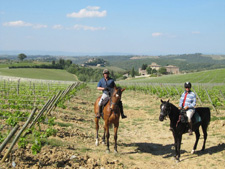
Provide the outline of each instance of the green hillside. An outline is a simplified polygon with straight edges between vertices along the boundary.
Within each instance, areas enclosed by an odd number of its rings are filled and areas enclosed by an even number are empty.
[[[69,73],[65,70],[53,69],[42,69],[28,68],[30,69],[22,68],[16,69],[0,68],[0,75],[6,76],[10,76],[26,78],[38,79],[53,80],[70,81],[76,81],[76,79],[74,75]]]
[[[139,83],[137,82],[148,83],[182,83],[188,81],[192,82],[193,83],[224,83],[225,81],[225,69],[216,69],[214,70],[210,70],[193,73],[182,74],[178,75],[166,75],[159,77],[138,78],[134,78],[129,80],[125,80],[124,82],[132,82]]]

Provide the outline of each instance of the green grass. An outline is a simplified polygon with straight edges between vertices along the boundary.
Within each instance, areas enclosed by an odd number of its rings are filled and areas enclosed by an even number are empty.
[[[73,127],[73,124],[69,123],[56,122],[56,126],[57,125],[61,127],[71,127],[69,126]]]
[[[19,62],[5,63],[0,63],[0,68],[7,68],[11,66],[28,66],[39,65],[43,64],[48,65],[52,63],[50,62],[46,62],[32,61],[22,61],[24,62]]]
[[[53,69],[44,69],[26,68],[11,69],[5,68],[0,68],[0,75],[7,76],[19,77],[24,78],[40,79],[51,80],[71,81],[76,81],[76,79],[74,75],[69,73],[65,70]]]
[[[221,120],[225,120],[225,117],[220,117],[212,116],[211,119],[211,121]]]
[[[183,83],[187,81],[189,81],[193,83],[224,83],[225,81],[225,68],[223,69],[219,69],[203,71],[199,72],[183,74],[175,75],[166,75],[159,77],[138,78],[134,78],[129,80],[123,81],[128,83],[131,82],[139,83],[137,82],[146,83]]]

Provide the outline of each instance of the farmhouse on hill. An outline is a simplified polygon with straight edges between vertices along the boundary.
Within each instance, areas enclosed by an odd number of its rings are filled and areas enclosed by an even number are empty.
[[[166,68],[166,72],[172,74],[177,74],[181,73],[179,71],[179,67],[172,65],[167,65],[169,66],[164,66]],[[152,64],[147,66],[148,67],[150,67],[153,71],[154,69],[158,71],[159,69],[163,67],[163,66],[157,64],[158,63],[153,62]],[[147,70],[142,70],[140,67],[139,70],[139,74],[143,76],[148,74]]]

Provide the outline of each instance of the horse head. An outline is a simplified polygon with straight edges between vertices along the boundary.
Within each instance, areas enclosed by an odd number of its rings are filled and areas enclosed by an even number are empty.
[[[119,87],[114,87],[114,90],[112,95],[111,96],[111,100],[110,109],[113,110],[114,110],[115,105],[121,100],[122,94],[122,92],[126,89],[122,89]]]
[[[161,102],[162,104],[160,106],[160,113],[159,120],[162,121],[166,118],[165,117],[169,115],[171,111],[171,107],[168,99],[168,101],[163,101],[161,98]]]

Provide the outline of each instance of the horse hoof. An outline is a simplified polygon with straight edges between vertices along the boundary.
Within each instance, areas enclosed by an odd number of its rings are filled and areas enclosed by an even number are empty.
[[[102,142],[103,145],[105,145],[105,142]]]
[[[96,139],[95,145],[98,146],[99,144],[98,140]]]
[[[116,150],[114,150],[114,154],[117,154],[119,152]]]
[[[191,154],[194,154],[195,152],[195,150],[193,150],[192,149]]]
[[[106,150],[106,153],[109,154],[110,152],[110,150]]]
[[[181,161],[178,159],[177,158],[176,163],[179,163]]]

